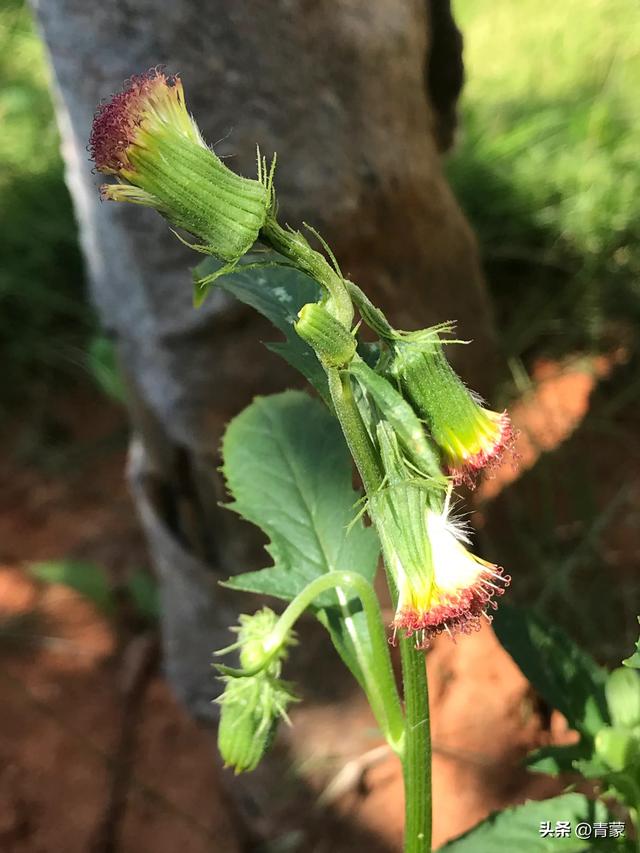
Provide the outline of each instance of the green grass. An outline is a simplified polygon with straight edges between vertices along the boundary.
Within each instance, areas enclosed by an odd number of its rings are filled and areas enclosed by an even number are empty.
[[[462,102],[460,137],[447,167],[455,191],[478,234],[503,346],[516,375],[526,376],[532,358],[541,354],[554,356],[610,348],[622,337],[630,352],[630,362],[595,394],[588,417],[567,443],[547,454],[491,507],[484,545],[492,556],[513,566],[512,600],[535,605],[562,624],[601,658],[616,662],[637,631],[635,619],[639,591],[632,559],[638,540],[634,485],[638,467],[637,402],[640,397],[640,353],[637,346],[640,312],[640,18],[636,0],[565,0],[555,3],[532,0],[456,0],[454,9],[464,34],[467,81]]]
[[[0,10],[0,205],[0,357],[3,367],[1,405],[30,402],[43,396],[55,381],[76,375],[92,320],[82,296],[83,273],[70,201],[64,184],[58,137],[48,87],[48,73],[41,44],[35,32],[31,18],[23,3],[16,0],[5,0]]]
[[[447,168],[455,190],[478,233],[508,355],[519,356],[544,349],[556,352],[605,343],[620,321],[640,320],[640,99],[640,17],[635,0],[565,0],[561,3],[541,3],[536,0],[495,0],[490,4],[476,0],[456,0],[455,11],[465,37],[466,86],[463,99],[461,136]]]

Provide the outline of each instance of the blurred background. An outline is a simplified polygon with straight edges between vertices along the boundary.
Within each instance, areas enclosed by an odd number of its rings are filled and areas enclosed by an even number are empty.
[[[0,407],[2,411],[0,557],[0,850],[77,850],[236,850],[236,831],[215,766],[214,742],[177,707],[157,673],[157,594],[124,479],[128,427],[122,388],[111,348],[88,301],[72,206],[65,186],[46,58],[29,10],[20,0],[3,0],[0,9]],[[540,608],[604,663],[614,665],[633,647],[637,634],[640,546],[640,384],[638,336],[640,325],[640,18],[633,0],[566,0],[562,3],[456,0],[453,11],[464,36],[465,84],[455,145],[446,158],[446,177],[477,235],[498,331],[502,367],[494,401],[509,405],[520,434],[516,458],[473,494],[473,522],[486,555],[507,566],[514,579],[510,598]],[[395,850],[400,815],[389,792],[399,780],[376,765],[358,804],[346,807],[370,849]],[[530,718],[512,705],[501,725],[508,766],[473,804],[477,816],[508,800],[522,781],[511,760],[532,739]],[[484,678],[498,680],[503,697],[532,700],[511,664],[492,646],[479,648],[474,663],[448,662],[449,670],[474,672],[475,686],[459,688],[455,707],[463,707]],[[311,708],[299,731],[332,744],[336,762],[345,756],[331,738],[331,718]],[[302,840],[296,818],[284,809],[270,850],[297,850]],[[316,753],[299,760],[294,773],[320,774],[322,787],[332,770]],[[441,738],[442,753],[467,749],[454,731]],[[444,767],[437,792],[444,803],[453,778]],[[484,773],[482,759],[466,754],[466,773]],[[367,713],[350,697],[355,730]],[[324,850],[325,815],[312,850]],[[174,774],[161,773],[170,756]],[[434,649],[434,667],[445,653]]]

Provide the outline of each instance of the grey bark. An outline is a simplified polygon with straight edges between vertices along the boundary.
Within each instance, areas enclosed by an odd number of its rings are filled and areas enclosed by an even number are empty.
[[[449,318],[458,319],[460,334],[477,340],[473,354],[459,347],[460,370],[475,387],[487,387],[493,353],[490,315],[473,236],[443,176],[441,152],[451,141],[455,124],[455,103],[462,80],[461,41],[445,0],[170,0],[100,0],[34,0],[53,68],[67,177],[76,211],[92,295],[106,329],[114,336],[129,385],[134,442],[130,472],[134,492],[162,588],[166,668],[175,690],[195,713],[207,715],[214,686],[210,672],[210,651],[227,640],[220,635],[229,620],[214,583],[218,574],[241,569],[251,550],[216,506],[222,491],[215,473],[220,432],[225,419],[240,409],[256,391],[267,392],[291,380],[284,368],[258,348],[260,322],[215,293],[198,313],[192,309],[188,268],[195,260],[153,211],[100,202],[85,148],[96,103],[118,89],[126,77],[160,63],[182,76],[189,105],[206,137],[237,171],[253,176],[256,142],[266,155],[278,151],[277,189],[284,221],[313,223],[332,245],[344,270],[371,293],[398,327],[413,328]]]

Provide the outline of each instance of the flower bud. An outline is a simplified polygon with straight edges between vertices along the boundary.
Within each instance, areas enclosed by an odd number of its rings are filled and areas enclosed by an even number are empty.
[[[507,412],[498,413],[485,409],[480,398],[467,388],[451,367],[445,356],[438,334],[429,336],[425,333],[406,334],[391,343],[393,353],[388,366],[389,372],[397,379],[404,394],[411,402],[417,414],[427,422],[432,436],[442,450],[445,466],[455,483],[465,482],[472,486],[475,474],[488,464],[497,462],[505,449],[512,442],[512,429]]]
[[[482,617],[492,621],[486,612],[489,607],[496,608],[494,597],[501,595],[510,581],[500,568],[474,555],[463,546],[469,541],[464,526],[451,517],[441,490],[430,488],[424,480],[417,479],[404,461],[393,430],[384,422],[379,425],[378,436],[386,483],[376,495],[370,496],[370,512],[379,534],[387,566],[392,575],[398,594],[397,610],[392,625],[394,632],[400,630],[407,636],[415,636],[418,649],[426,647],[432,637],[442,633],[467,633],[480,627]]]
[[[251,615],[241,614],[239,618],[240,627],[233,629],[238,635],[237,645],[240,650],[240,662],[243,669],[248,670],[257,669],[268,664],[278,663],[285,657],[287,646],[294,642],[293,632],[276,651],[268,644],[279,617],[269,608],[265,607]]]
[[[297,334],[312,347],[324,364],[333,367],[341,367],[349,363],[354,357],[357,345],[354,335],[320,304],[316,303],[307,303],[300,309],[295,327]]]
[[[610,716],[614,725],[629,728],[640,725],[640,675],[635,670],[622,667],[614,670],[609,674],[605,687],[605,693]]]
[[[287,719],[286,712],[287,705],[295,699],[286,683],[263,671],[253,677],[227,677],[225,691],[218,701],[222,705],[218,733],[218,746],[226,767],[232,767],[237,774],[254,770],[269,748],[273,740],[280,717]]]
[[[229,170],[205,143],[195,122],[186,109],[182,84],[178,76],[168,77],[156,68],[143,75],[132,77],[121,92],[97,109],[91,133],[89,148],[98,172],[117,176],[119,183],[101,186],[103,198],[119,201],[126,201],[155,208],[174,225],[195,235],[203,244],[197,248],[228,263],[235,263],[249,250],[257,238],[271,203],[271,190],[267,182],[246,179]]]

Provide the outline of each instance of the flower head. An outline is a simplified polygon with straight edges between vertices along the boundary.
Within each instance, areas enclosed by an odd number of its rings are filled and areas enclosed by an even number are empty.
[[[207,148],[196,124],[186,110],[183,87],[179,76],[166,76],[160,69],[153,69],[144,74],[131,77],[123,90],[108,101],[100,105],[95,115],[89,143],[91,155],[99,172],[127,177],[135,175],[135,164],[128,157],[133,152],[135,162],[135,148],[153,145],[153,133],[162,132],[163,125],[170,125],[195,144]]]
[[[469,390],[451,367],[444,354],[442,344],[437,333],[419,340],[408,334],[392,343],[393,354],[389,369],[412,404],[418,415],[426,421],[432,436],[441,449],[445,469],[456,484],[465,483],[472,485],[479,470],[497,463],[505,450],[512,444],[513,432],[507,411],[500,413],[489,410],[478,395]]]
[[[495,607],[494,597],[501,595],[510,582],[500,568],[472,554],[465,546],[469,541],[465,526],[451,516],[448,497],[443,496],[442,490],[416,477],[406,463],[394,433],[388,424],[381,423],[377,431],[386,484],[376,495],[370,496],[370,513],[378,530],[387,566],[398,592],[398,603],[392,627],[408,636],[415,636],[417,648],[424,648],[434,636],[444,632],[451,634],[467,633],[480,627],[482,615],[491,622],[486,610]]]
[[[396,565],[399,593],[398,607],[393,623],[393,629],[403,631],[408,636],[416,636],[418,647],[424,647],[432,637],[444,632],[451,634],[468,633],[479,628],[483,617],[491,621],[486,609],[497,607],[494,597],[502,595],[510,580],[499,567],[472,554],[463,543],[468,543],[468,538],[462,526],[450,518],[447,509],[439,512],[427,508],[424,519],[425,529],[430,548],[428,563],[420,574],[406,572],[406,567]]]
[[[230,171],[205,143],[195,122],[187,111],[182,84],[178,76],[168,76],[158,69],[153,69],[145,74],[132,77],[122,91],[100,106],[95,115],[89,143],[90,154],[99,172],[116,176],[119,183],[101,186],[102,198],[118,201],[126,201],[156,208],[173,224],[197,236],[205,244],[197,248],[233,264],[253,245],[264,222],[271,203],[271,190],[266,181],[245,179]]]

